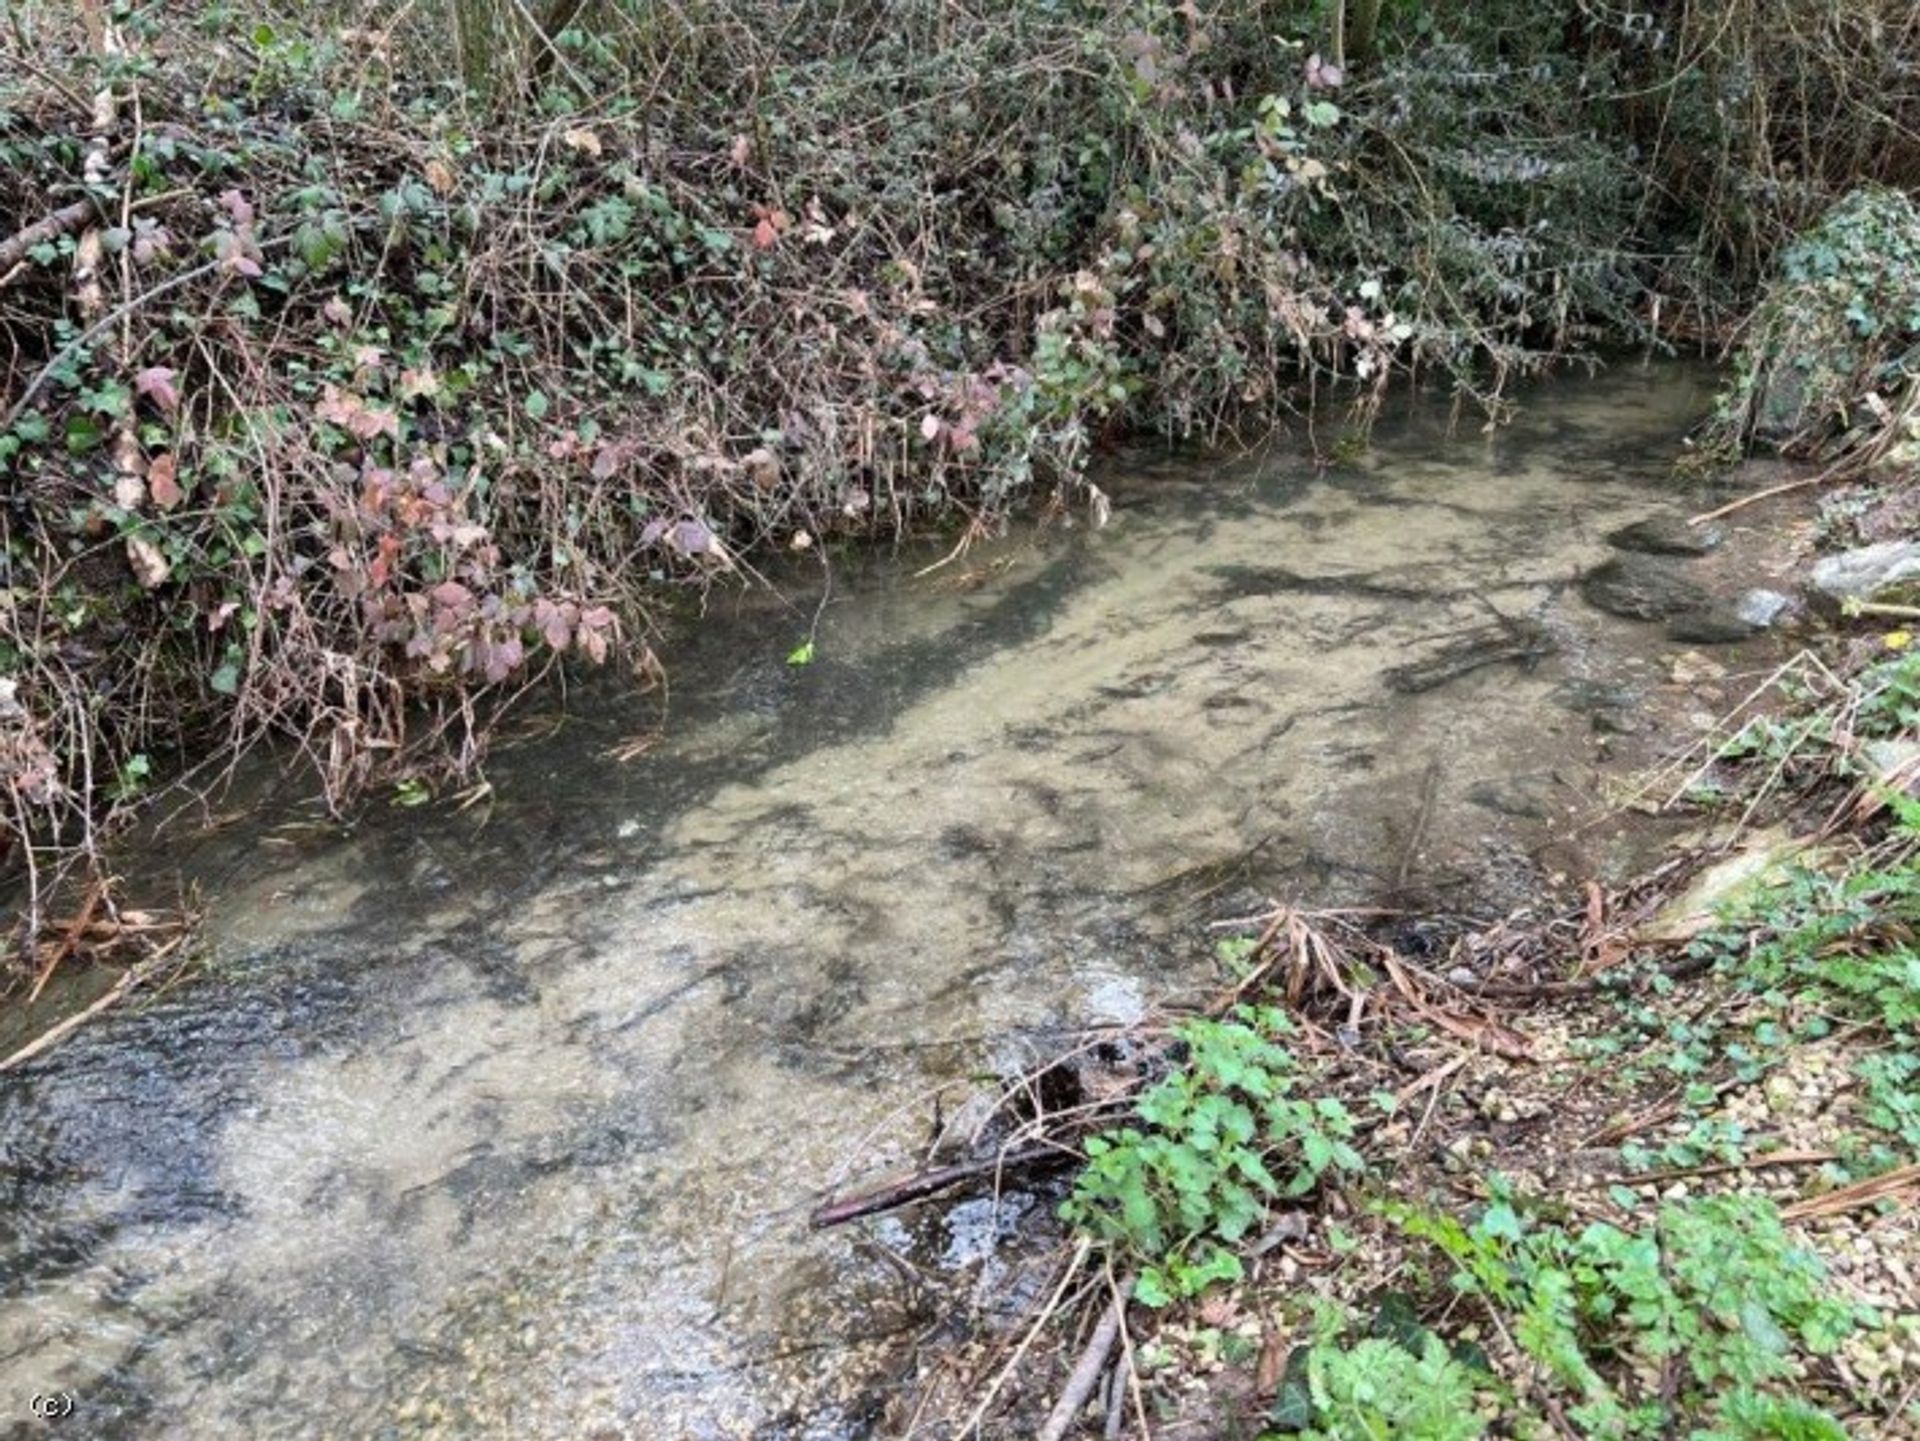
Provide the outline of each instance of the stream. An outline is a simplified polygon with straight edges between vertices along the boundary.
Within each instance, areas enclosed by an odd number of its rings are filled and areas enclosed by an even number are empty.
[[[350,830],[271,796],[211,833],[180,828],[128,864],[199,885],[210,907],[206,963],[191,980],[103,1015],[0,1084],[0,1435],[129,1438],[832,1438],[887,1434],[905,1354],[942,1330],[943,1286],[1008,1311],[1027,1299],[998,1242],[1036,1202],[1016,1196],[816,1234],[805,1217],[825,1189],[920,1160],[941,1088],[956,1107],[970,1078],[1031,1063],[1063,1027],[1129,1019],[1217,980],[1207,923],[1279,900],[1490,916],[1534,898],[1543,883],[1620,872],[1664,843],[1661,823],[1606,819],[1641,767],[1716,714],[1779,647],[1769,635],[1704,651],[1589,605],[1577,585],[1623,524],[1694,509],[1667,474],[1675,444],[1710,403],[1713,371],[1633,364],[1532,388],[1516,423],[1488,435],[1434,403],[1398,399],[1360,461],[1320,473],[1292,442],[1236,460],[1136,455],[1107,467],[1112,519],[1024,526],[936,567],[947,545],[840,558],[823,606],[818,558],[800,557],[774,588],[727,589],[665,649],[670,691],[593,684],[523,724],[488,767],[494,795],[468,808],[376,806]],[[1778,540],[1737,516],[1720,551],[1672,564],[1720,595],[1767,583]],[[33,1420],[31,1396],[71,1395],[67,1420]],[[819,611],[815,660],[787,664]]]

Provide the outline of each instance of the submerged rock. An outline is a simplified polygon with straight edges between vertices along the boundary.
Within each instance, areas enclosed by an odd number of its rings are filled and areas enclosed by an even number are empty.
[[[1794,603],[1791,597],[1779,592],[1762,588],[1755,588],[1744,593],[1735,604],[1734,613],[1756,629],[1769,629],[1790,610]]]
[[[1675,562],[1641,554],[1627,554],[1609,560],[1588,574],[1581,584],[1581,593],[1588,603],[1603,611],[1624,618],[1649,621],[1664,620],[1688,611],[1702,610],[1709,604],[1706,592],[1681,574]]]
[[[1851,600],[1864,601],[1890,598],[1896,591],[1920,589],[1920,541],[1902,540],[1871,545],[1825,557],[1814,566],[1810,584],[1817,596],[1837,606]]]
[[[1497,778],[1477,782],[1466,791],[1469,802],[1504,816],[1519,819],[1545,819],[1553,813],[1554,785],[1552,777],[1535,775]]]
[[[1710,525],[1694,526],[1684,517],[1676,515],[1659,515],[1632,523],[1613,532],[1607,539],[1617,549],[1637,553],[1680,556],[1701,556],[1718,547],[1725,537],[1721,527]]]
[[[1633,734],[1638,727],[1634,714],[1642,698],[1632,687],[1584,678],[1569,678],[1555,687],[1552,697],[1557,704],[1587,718],[1595,731],[1604,734]]]
[[[1737,608],[1717,604],[1682,613],[1669,620],[1666,633],[1672,640],[1692,644],[1713,645],[1735,643],[1753,636],[1758,628],[1738,612]]]

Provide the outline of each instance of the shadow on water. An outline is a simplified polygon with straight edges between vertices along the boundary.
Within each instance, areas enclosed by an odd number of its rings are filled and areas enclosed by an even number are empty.
[[[0,1427],[31,1435],[27,1397],[70,1391],[90,1436],[830,1437],[869,1434],[901,1357],[997,1259],[993,1240],[1032,1199],[885,1222],[868,1233],[809,1235],[807,1205],[844,1172],[912,1160],[938,1091],[1019,1059],[1044,1027],[1131,1016],[1211,979],[1203,922],[1269,895],[1319,905],[1395,900],[1492,911],[1530,895],[1545,873],[1620,865],[1633,837],[1590,825],[1595,799],[1651,754],[1662,726],[1697,702],[1670,682],[1661,632],[1587,609],[1572,586],[1616,525],[1671,508],[1664,461],[1708,397],[1703,372],[1667,366],[1538,388],[1518,424],[1490,436],[1448,436],[1443,411],[1411,404],[1355,468],[1320,476],[1282,449],[1259,459],[1136,458],[1113,468],[1113,524],[1019,533],[917,577],[936,553],[839,561],[811,666],[784,663],[813,618],[815,571],[782,577],[781,591],[730,595],[671,649],[672,704],[602,684],[577,692],[551,726],[497,754],[490,806],[374,814],[348,835],[290,827],[276,810],[144,857],[201,880],[214,903],[210,975],[86,1028],[1,1091]],[[1452,673],[1460,637],[1525,622],[1538,651]],[[1629,720],[1601,731],[1568,698],[1599,694]],[[1735,536],[1726,567],[1759,565],[1765,537]],[[1388,677],[1425,657],[1431,689],[1397,690]],[[655,728],[658,742],[626,763],[610,753]],[[1758,662],[1762,641],[1722,656]]]

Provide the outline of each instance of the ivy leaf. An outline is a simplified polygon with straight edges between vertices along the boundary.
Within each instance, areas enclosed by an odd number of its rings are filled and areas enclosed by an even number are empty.
[[[534,420],[544,419],[550,411],[550,401],[543,391],[535,390],[527,395],[524,402],[525,412]]]

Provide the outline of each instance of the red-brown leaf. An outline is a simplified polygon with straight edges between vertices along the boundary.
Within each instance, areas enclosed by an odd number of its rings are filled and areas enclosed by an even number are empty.
[[[170,511],[185,499],[185,494],[177,481],[177,461],[172,453],[165,453],[155,458],[149,467],[148,480],[149,492],[156,505],[164,511]]]

